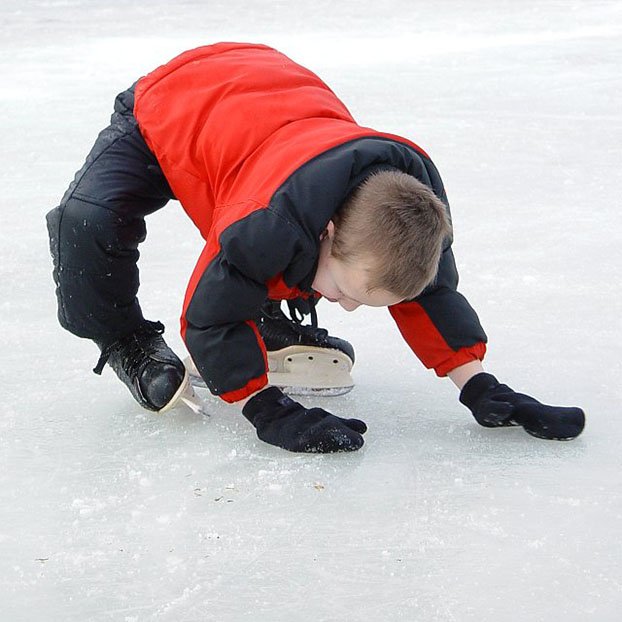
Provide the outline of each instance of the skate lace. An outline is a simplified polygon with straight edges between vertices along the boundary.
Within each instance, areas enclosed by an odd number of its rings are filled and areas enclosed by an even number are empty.
[[[321,342],[326,340],[328,336],[328,330],[318,327],[317,313],[315,307],[315,299],[311,297],[308,301],[311,320],[311,325],[302,325],[305,316],[296,305],[293,301],[288,300],[287,304],[290,316],[289,318],[280,308],[280,304],[272,306],[269,311],[265,309],[262,310],[263,315],[272,320],[279,321],[284,321],[288,323],[289,328],[299,335],[312,337]]]
[[[100,376],[113,351],[118,350],[121,356],[121,366],[128,376],[132,378],[138,374],[140,367],[146,358],[158,352],[159,342],[153,336],[163,334],[164,330],[164,325],[160,322],[145,321],[138,329],[129,335],[123,337],[103,348],[101,355],[93,372]]]

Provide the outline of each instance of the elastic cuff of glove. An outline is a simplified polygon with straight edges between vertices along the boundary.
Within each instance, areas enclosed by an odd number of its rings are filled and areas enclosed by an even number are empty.
[[[242,410],[242,414],[252,423],[258,413],[264,410],[267,406],[276,405],[285,397],[283,393],[278,387],[270,386],[257,394],[247,401]]]
[[[463,387],[459,396],[459,401],[467,407],[472,410],[474,406],[484,392],[491,388],[500,384],[494,375],[485,372],[481,372],[472,377]]]

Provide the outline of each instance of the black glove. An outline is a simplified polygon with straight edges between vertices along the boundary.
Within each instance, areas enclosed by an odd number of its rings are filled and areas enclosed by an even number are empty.
[[[565,440],[573,439],[582,432],[585,422],[584,412],[579,408],[550,406],[542,404],[530,396],[514,392],[509,386],[499,383],[493,375],[486,373],[479,373],[471,378],[464,386],[460,394],[459,401],[469,408],[480,425],[490,427],[520,425],[531,435],[542,439]]]
[[[345,419],[335,416],[320,408],[307,409],[284,394],[276,387],[269,387],[251,398],[242,409],[243,414],[256,428],[258,437],[266,442],[294,452],[315,452],[324,453],[341,452],[358,450],[364,443],[362,435],[367,429],[365,422],[355,419]]]

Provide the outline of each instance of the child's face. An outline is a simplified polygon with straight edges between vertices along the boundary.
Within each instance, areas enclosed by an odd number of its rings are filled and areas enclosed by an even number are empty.
[[[385,290],[377,289],[371,292],[367,292],[368,274],[366,266],[352,266],[332,256],[331,251],[334,228],[334,224],[330,222],[320,242],[320,252],[316,274],[312,286],[314,290],[331,302],[337,302],[347,311],[353,311],[361,305],[377,307],[388,306],[401,302],[401,298]]]

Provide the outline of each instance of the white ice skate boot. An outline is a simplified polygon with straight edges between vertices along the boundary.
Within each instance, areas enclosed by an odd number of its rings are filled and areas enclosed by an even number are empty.
[[[354,363],[354,350],[351,344],[342,339],[330,336],[327,330],[311,325],[304,325],[287,317],[281,310],[279,301],[267,301],[262,308],[262,313],[257,322],[258,329],[265,343],[268,355],[268,377],[270,385],[277,386],[290,395],[309,395],[332,396],[345,394],[353,388],[354,383],[350,372]],[[206,387],[190,357],[184,361],[194,385],[200,387]]]

